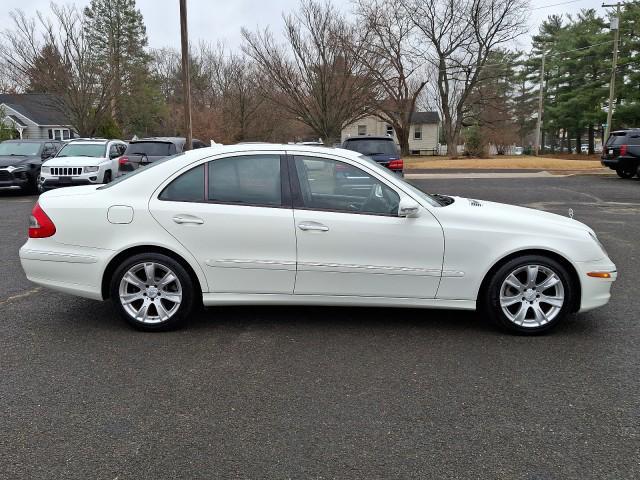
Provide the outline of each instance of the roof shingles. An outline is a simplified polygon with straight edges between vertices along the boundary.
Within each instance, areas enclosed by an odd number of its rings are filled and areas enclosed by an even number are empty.
[[[69,126],[71,123],[58,106],[57,98],[51,94],[0,94],[0,104],[4,104],[39,125],[52,125]]]

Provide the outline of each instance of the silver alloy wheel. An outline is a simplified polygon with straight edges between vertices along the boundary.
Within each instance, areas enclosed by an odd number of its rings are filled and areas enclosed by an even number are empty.
[[[540,265],[526,265],[517,268],[506,277],[500,289],[500,305],[503,312],[510,321],[519,326],[527,328],[534,328],[542,326],[553,320],[560,312],[565,301],[564,286],[559,276],[548,267]]]
[[[144,262],[132,266],[122,277],[119,288],[119,300],[125,311],[136,321],[148,324],[157,324],[169,320],[178,310],[182,301],[182,288],[177,275],[164,265],[154,262]]]

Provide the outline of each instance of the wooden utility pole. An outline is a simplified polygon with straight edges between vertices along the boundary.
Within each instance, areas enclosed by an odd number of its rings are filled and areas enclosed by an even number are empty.
[[[540,75],[539,88],[538,111],[536,130],[535,151],[535,156],[539,155],[540,150],[542,121],[544,93],[544,85],[545,63],[545,59],[546,53],[543,45],[542,56],[541,71]]]
[[[602,4],[602,7],[616,7],[616,17],[611,19],[611,30],[614,30],[614,40],[613,55],[611,75],[610,83],[607,121],[605,131],[604,142],[607,142],[611,129],[613,109],[615,93],[615,82],[618,54],[620,16],[622,3],[618,2],[617,4]]]
[[[183,100],[184,112],[185,132],[186,142],[184,148],[186,150],[192,149],[192,127],[191,104],[190,78],[189,59],[189,45],[188,38],[187,15],[187,9],[186,0],[180,0],[180,15],[181,37],[182,63]]]

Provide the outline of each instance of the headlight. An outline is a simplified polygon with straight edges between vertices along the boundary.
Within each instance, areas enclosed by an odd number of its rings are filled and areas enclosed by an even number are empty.
[[[50,172],[50,168],[52,167],[43,167],[45,166],[41,167],[41,173],[45,173],[49,174]]]
[[[22,166],[11,166],[7,167],[7,171],[11,173],[15,172],[16,171],[24,171],[28,170],[28,166],[24,165],[20,165]]]
[[[84,168],[84,172],[87,173],[96,172],[100,169],[99,168],[98,166],[85,166]]]
[[[594,233],[590,232],[589,233],[589,234],[591,237],[596,243],[600,248],[605,255],[606,256],[608,257],[608,254],[605,248]]]

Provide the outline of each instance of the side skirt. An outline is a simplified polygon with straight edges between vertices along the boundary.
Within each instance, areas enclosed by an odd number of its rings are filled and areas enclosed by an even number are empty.
[[[204,306],[225,305],[306,305],[341,306],[357,306],[368,307],[372,306],[418,308],[432,308],[449,309],[476,310],[476,300],[429,299],[351,296],[296,295],[278,294],[247,294],[225,293],[203,293],[203,302]]]

